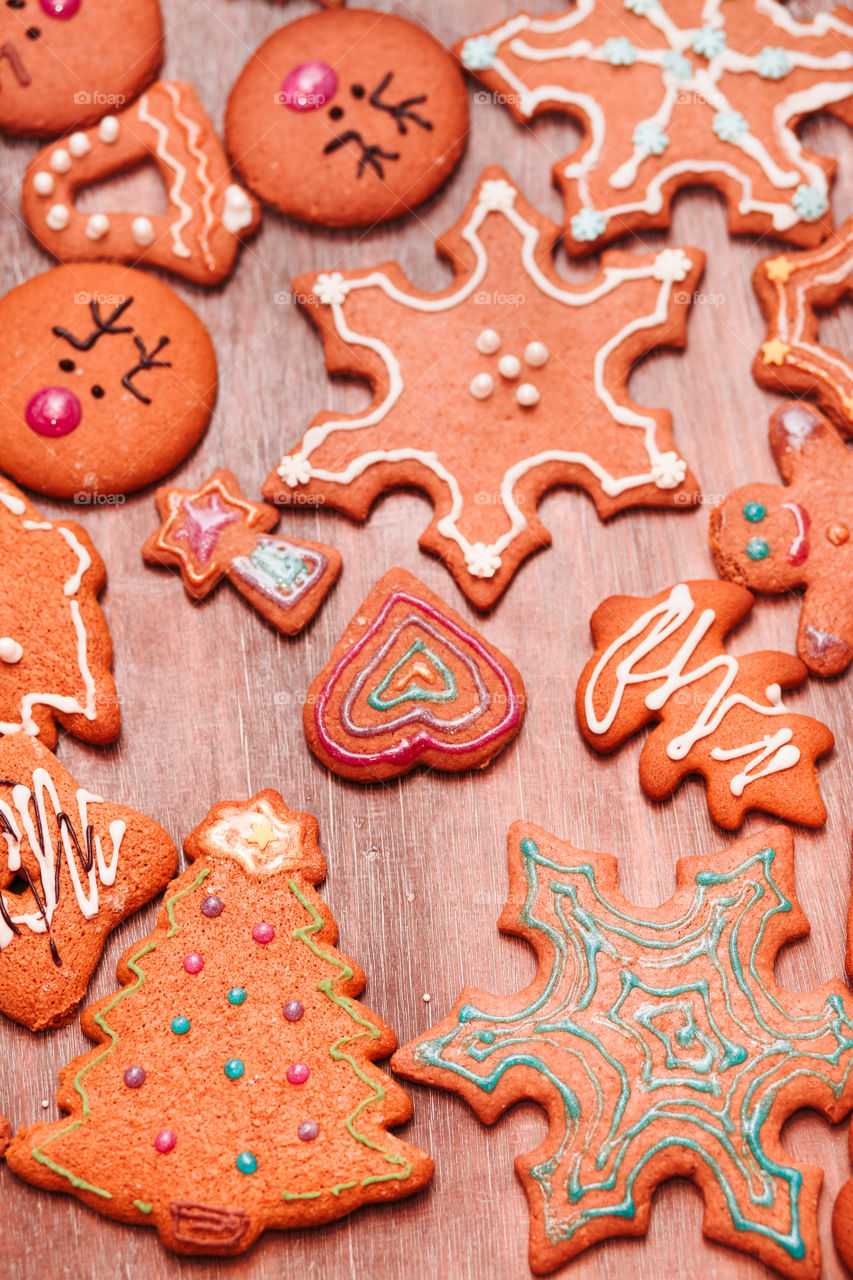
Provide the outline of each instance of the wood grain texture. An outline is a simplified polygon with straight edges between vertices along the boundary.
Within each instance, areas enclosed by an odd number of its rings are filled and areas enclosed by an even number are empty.
[[[532,819],[579,846],[619,854],[622,888],[635,902],[657,903],[671,894],[678,855],[716,850],[729,841],[708,817],[702,786],[690,781],[666,804],[648,803],[637,783],[638,740],[607,761],[587,750],[573,718],[573,689],[590,649],[588,615],[610,593],[652,594],[680,578],[713,576],[705,508],[681,516],[629,512],[602,526],[585,495],[563,490],[541,504],[554,546],[526,563],[490,618],[477,619],[443,568],[416,549],[429,509],[417,494],[387,496],[363,528],[325,511],[285,512],[279,532],[335,544],[344,554],[344,575],[308,632],[290,641],[278,637],[227,585],[199,607],[189,601],[176,574],[143,566],[139,548],[158,522],[150,490],[118,506],[74,509],[108,564],[109,585],[103,599],[114,639],[124,727],[116,747],[103,751],[63,738],[59,758],[87,787],[151,814],[180,841],[214,803],[274,785],[289,804],[317,815],[330,874],[323,892],[341,926],[341,946],[367,970],[366,1000],[407,1040],[447,1011],[465,982],[501,993],[525,986],[534,972],[532,953],[495,930],[506,889],[506,831],[514,818]],[[407,1203],[363,1211],[325,1229],[264,1237],[248,1256],[232,1261],[179,1261],[164,1253],[153,1231],[106,1222],[69,1197],[37,1193],[1,1169],[0,1273],[11,1280],[86,1276],[101,1280],[197,1277],[279,1280],[282,1275],[340,1280],[511,1280],[526,1276],[527,1210],[512,1158],[541,1141],[545,1117],[523,1104],[488,1131],[452,1096],[408,1085],[417,1108],[404,1136],[434,1153],[438,1169],[431,1189]],[[213,423],[199,448],[176,474],[179,484],[196,484],[221,464],[231,467],[250,496],[320,406],[349,409],[366,403],[364,387],[328,384],[318,337],[288,298],[289,279],[301,271],[356,267],[396,258],[421,288],[441,287],[449,274],[433,257],[433,239],[459,217],[481,168],[500,160],[537,206],[558,220],[561,207],[548,173],[574,131],[556,118],[527,131],[472,89],[472,132],[461,170],[444,191],[408,220],[364,234],[312,232],[270,214],[226,287],[210,293],[175,284],[208,324],[220,358],[221,390]],[[374,579],[396,564],[418,574],[512,658],[524,675],[531,704],[519,739],[480,777],[417,773],[387,786],[359,787],[329,775],[306,749],[299,701]],[[749,278],[756,261],[779,246],[728,239],[721,199],[701,190],[678,199],[672,231],[642,244],[696,244],[709,251],[708,269],[689,322],[688,352],[649,357],[631,380],[638,402],[672,408],[677,442],[712,501],[749,480],[778,481],[766,439],[768,416],[777,400],[754,386],[749,367],[763,328]],[[784,953],[778,971],[782,985],[807,990],[841,971],[849,885],[853,777],[849,762],[853,675],[792,694],[791,707],[827,720],[839,745],[820,773],[830,819],[822,832],[797,831],[798,888],[813,934]],[[304,0],[163,0],[167,29],[166,75],[191,79],[218,128],[229,88],[250,52],[282,22],[313,10]],[[639,1280],[761,1280],[767,1269],[701,1239],[701,1199],[689,1184],[673,1182],[657,1193],[647,1240],[605,1244],[571,1264],[571,1280],[612,1280],[628,1271]],[[5,1021],[0,1026],[0,1108],[15,1124],[53,1116],[57,1068],[88,1045],[77,1025],[37,1037]],[[35,145],[0,143],[0,285],[3,291],[49,265],[19,218],[19,181]],[[826,1168],[820,1227],[827,1278],[844,1274],[830,1240],[830,1213],[835,1194],[849,1173],[845,1131],[808,1114],[790,1122],[784,1138],[794,1156]],[[511,0],[378,0],[376,6],[422,21],[446,44],[514,10]],[[732,641],[734,653],[761,646],[793,650],[798,611],[795,598],[762,601]],[[853,207],[853,156],[849,131],[830,119],[808,126],[806,140],[842,158],[833,200],[837,222]],[[110,942],[90,989],[92,999],[115,989],[115,959],[153,924],[153,907],[124,923]],[[851,311],[844,309],[821,326],[832,346],[850,349]],[[45,513],[70,515],[69,505],[42,501]],[[790,6],[799,15],[829,6],[817,1]],[[595,264],[567,267],[572,279],[591,275]],[[528,11],[545,14],[554,0],[529,0]],[[203,1106],[204,1080],[187,1082]],[[756,816],[743,832],[767,825]]]

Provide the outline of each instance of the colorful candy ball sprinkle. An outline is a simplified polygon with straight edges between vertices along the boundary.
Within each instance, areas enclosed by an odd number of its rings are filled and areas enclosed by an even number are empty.
[[[202,914],[209,918],[214,918],[219,916],[222,912],[224,908],[224,904],[220,898],[215,894],[211,894],[204,897],[201,903],[200,908]]]
[[[233,987],[228,992],[227,998],[230,1004],[235,1006],[239,1006],[247,999],[247,991],[241,987]]]
[[[183,966],[186,972],[190,974],[198,974],[204,967],[204,959],[199,953],[190,953],[183,959]]]
[[[173,1150],[177,1142],[177,1135],[173,1130],[167,1128],[158,1132],[154,1140],[154,1147],[160,1154],[165,1154]]]
[[[146,1079],[146,1072],[141,1066],[136,1065],[128,1067],[125,1071],[123,1077],[125,1085],[129,1088],[134,1089],[140,1088]]]
[[[252,928],[252,936],[255,941],[260,944],[265,945],[272,941],[275,936],[275,931],[273,926],[267,922],[260,922]]]
[[[301,1140],[306,1142],[315,1140],[318,1136],[319,1132],[319,1125],[314,1119],[309,1119],[301,1122],[298,1128],[298,1136]]]
[[[183,1015],[179,1015],[174,1018],[171,1023],[171,1030],[177,1035],[182,1035],[187,1033],[190,1029],[190,1019]]]
[[[242,1173],[247,1175],[254,1174],[257,1169],[257,1159],[251,1152],[247,1151],[240,1152],[236,1159],[236,1167]]]
[[[238,1058],[231,1058],[225,1063],[224,1070],[226,1075],[229,1079],[236,1080],[243,1076],[245,1069],[244,1063]]]
[[[286,1074],[287,1081],[291,1084],[300,1085],[305,1084],[310,1075],[310,1069],[305,1063],[295,1063],[288,1067]]]
[[[287,1001],[283,1008],[284,1015],[287,1020],[291,1022],[297,1022],[304,1016],[304,1007],[300,1000],[294,998]]]

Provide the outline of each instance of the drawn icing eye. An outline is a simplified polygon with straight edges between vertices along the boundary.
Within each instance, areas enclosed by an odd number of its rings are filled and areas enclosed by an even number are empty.
[[[764,520],[766,513],[766,509],[763,504],[757,501],[750,501],[745,504],[743,508],[743,514],[746,520],[751,523],[758,523]]]
[[[758,561],[767,557],[770,553],[770,547],[766,540],[762,538],[754,537],[746,545],[746,554],[751,560]]]

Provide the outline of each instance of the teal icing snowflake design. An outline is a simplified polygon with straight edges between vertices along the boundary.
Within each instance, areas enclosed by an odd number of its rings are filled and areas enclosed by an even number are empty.
[[[732,110],[718,112],[714,117],[712,124],[713,130],[717,137],[726,142],[736,142],[749,132],[748,122],[741,112]]]
[[[724,30],[708,26],[705,26],[695,32],[691,43],[691,47],[695,53],[709,60],[719,55],[726,46],[726,35]]]
[[[473,71],[486,70],[493,66],[497,53],[497,48],[491,39],[487,35],[471,37],[464,42],[461,54],[461,59],[465,67]]]
[[[638,124],[632,136],[632,142],[634,147],[646,154],[658,156],[662,154],[670,144],[670,138],[659,126],[650,121],[644,121]]]
[[[590,208],[583,208],[571,220],[571,234],[577,241],[594,241],[602,235],[606,225],[606,218],[600,211]]]
[[[484,1120],[492,1121],[517,1100],[531,1098],[549,1110],[549,1132],[540,1150],[517,1161],[531,1206],[531,1248],[539,1270],[554,1269],[597,1241],[622,1234],[638,1234],[657,1184],[676,1172],[694,1176],[707,1201],[705,1232],[724,1244],[747,1251],[795,1280],[818,1280],[820,1265],[816,1207],[821,1171],[796,1165],[779,1144],[780,1127],[798,1106],[813,1107],[835,1121],[853,1105],[853,1007],[843,982],[828,983],[816,991],[790,994],[776,987],[774,969],[778,949],[808,929],[794,895],[793,844],[787,829],[775,827],[707,858],[692,857],[679,863],[677,893],[659,908],[633,907],[618,892],[615,859],[574,849],[537,828],[518,823],[510,832],[510,895],[501,926],[535,947],[540,966],[534,984],[518,995],[497,997],[468,988],[445,1020],[396,1055],[393,1066],[404,1075],[459,1093]]]
[[[756,69],[760,77],[772,80],[779,80],[788,75],[791,69],[791,63],[787,51],[783,48],[766,46],[759,52],[756,62]]]
[[[797,189],[792,199],[792,204],[799,216],[807,221],[813,221],[822,217],[828,211],[829,203],[824,191],[817,187],[802,184]]]
[[[603,54],[607,62],[615,66],[632,66],[636,60],[637,54],[636,47],[625,37],[613,37],[606,40],[603,49]]]
[[[690,79],[693,73],[693,68],[690,59],[676,50],[668,50],[663,54],[662,63],[665,71],[680,79]]]
[[[631,12],[639,16],[646,16],[659,5],[659,0],[624,0],[624,7]]]

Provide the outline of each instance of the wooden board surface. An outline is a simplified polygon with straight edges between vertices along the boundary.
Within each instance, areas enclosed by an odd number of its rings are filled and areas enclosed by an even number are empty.
[[[712,576],[705,507],[685,515],[628,513],[603,526],[583,493],[562,490],[540,508],[554,546],[526,563],[489,619],[477,619],[442,566],[416,549],[430,510],[421,496],[399,493],[381,501],[364,527],[327,511],[285,512],[279,531],[335,544],[345,556],[343,577],[309,632],[289,642],[275,635],[227,585],[202,606],[193,607],[174,574],[144,567],[138,550],[157,522],[150,490],[119,505],[74,509],[108,564],[109,584],[103,598],[114,640],[124,727],[118,744],[104,751],[63,738],[59,758],[89,788],[152,814],[180,841],[213,802],[276,786],[292,806],[316,813],[329,868],[324,894],[340,924],[341,945],[368,973],[365,999],[407,1040],[447,1011],[465,982],[497,992],[521,989],[534,974],[533,953],[495,928],[507,886],[506,830],[516,817],[535,821],[577,845],[619,854],[622,888],[635,902],[657,903],[671,894],[677,856],[720,849],[730,840],[708,817],[702,785],[690,781],[666,804],[647,802],[637,781],[640,739],[605,761],[585,749],[572,708],[576,679],[590,651],[588,617],[610,593],[651,594],[681,578]],[[67,1197],[35,1192],[1,1169],[0,1273],[12,1280],[84,1276],[100,1280],[188,1277],[499,1280],[526,1276],[527,1209],[512,1157],[537,1145],[545,1130],[543,1113],[522,1104],[489,1131],[451,1095],[410,1086],[416,1115],[403,1134],[436,1156],[433,1187],[407,1203],[365,1210],[324,1229],[265,1236],[247,1256],[233,1261],[178,1261],[161,1250],[155,1232],[107,1222]],[[358,267],[396,258],[419,286],[437,289],[449,278],[433,256],[433,239],[459,217],[480,169],[498,159],[540,208],[559,219],[561,205],[548,176],[553,159],[569,150],[572,127],[554,119],[526,131],[472,89],[472,131],[462,167],[447,188],[411,219],[365,234],[311,232],[270,213],[227,286],[207,293],[174,285],[201,312],[220,359],[221,388],[214,420],[201,446],[176,474],[181,483],[197,483],[219,464],[231,466],[250,495],[322,405],[349,410],[367,402],[364,387],[328,384],[318,337],[287,296],[290,277],[304,270]],[[342,782],[320,767],[303,742],[300,699],[375,578],[394,565],[406,566],[474,622],[522,669],[531,703],[520,737],[485,774],[474,777],[419,773],[384,787]],[[703,483],[708,504],[749,480],[778,480],[766,441],[767,418],[776,400],[754,386],[749,367],[763,330],[749,278],[754,263],[777,245],[728,239],[722,201],[701,190],[678,199],[672,232],[642,243],[697,244],[708,251],[708,268],[689,321],[689,350],[650,357],[634,374],[630,389],[639,403],[673,409],[677,444]],[[782,986],[806,990],[841,972],[850,875],[852,674],[838,682],[811,682],[790,704],[831,724],[839,746],[820,771],[830,819],[822,832],[796,831],[798,893],[813,926],[811,936],[784,952],[778,971]],[[218,128],[229,88],[250,52],[282,22],[313,10],[304,0],[163,0],[167,29],[166,75],[191,79]],[[702,1241],[700,1196],[688,1183],[670,1183],[656,1195],[648,1239],[598,1246],[559,1274],[578,1280],[619,1276],[756,1280],[771,1273],[746,1257]],[[5,1020],[0,1027],[0,1108],[15,1124],[58,1115],[53,1099],[58,1067],[88,1045],[77,1024],[37,1037]],[[19,182],[34,145],[4,141],[0,146],[0,287],[5,290],[49,265],[19,219]],[[792,1120],[783,1137],[795,1157],[826,1168],[820,1223],[826,1277],[842,1276],[828,1226],[834,1195],[849,1174],[845,1124],[834,1129],[810,1113]],[[376,6],[422,21],[446,44],[514,10],[508,0],[379,0]],[[796,598],[763,601],[734,640],[735,653],[758,647],[793,649],[798,612]],[[843,159],[832,202],[839,222],[853,206],[851,133],[829,119],[807,127],[806,141]],[[116,958],[154,922],[153,905],[113,934],[89,991],[92,998],[114,990]],[[821,335],[840,348],[850,347],[851,314],[844,309],[821,324]],[[47,515],[71,515],[68,504],[40,502]],[[545,14],[555,4],[529,0],[528,11]],[[203,1106],[204,1080],[187,1081]],[[829,5],[791,5],[798,16]],[[566,269],[574,279],[592,273],[586,266]],[[767,825],[756,816],[743,832]]]

